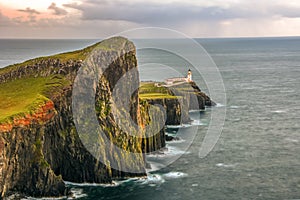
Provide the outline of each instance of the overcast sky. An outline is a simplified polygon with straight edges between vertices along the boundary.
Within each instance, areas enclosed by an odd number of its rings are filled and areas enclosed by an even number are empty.
[[[173,29],[181,32],[191,37],[250,37],[273,36],[300,36],[300,0],[188,0],[182,1],[176,0],[67,0],[33,0],[29,1],[19,0],[0,0],[0,38],[96,38],[107,37],[113,34],[133,28],[150,27],[160,27]]]

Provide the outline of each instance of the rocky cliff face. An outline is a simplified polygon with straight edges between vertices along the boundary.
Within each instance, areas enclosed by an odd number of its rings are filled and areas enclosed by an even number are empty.
[[[153,150],[164,145],[164,137],[159,140],[153,140],[143,139],[144,130],[140,130],[138,137],[133,136],[126,130],[122,130],[112,112],[113,108],[118,107],[112,97],[114,85],[127,72],[137,68],[134,45],[126,39],[117,37],[102,42],[94,46],[97,64],[101,65],[108,64],[109,66],[94,84],[95,100],[94,111],[101,128],[110,140],[111,145],[115,145],[124,150],[123,153],[117,153],[109,148],[99,152],[98,156],[104,163],[99,161],[84,145],[76,130],[72,107],[72,96],[74,81],[79,69],[87,63],[77,58],[65,60],[61,59],[68,55],[61,55],[33,60],[20,65],[9,67],[0,71],[0,83],[7,82],[28,77],[46,77],[60,75],[70,83],[54,88],[55,92],[47,94],[48,102],[36,109],[34,113],[29,113],[24,116],[13,119],[9,122],[1,123],[0,128],[0,193],[3,197],[15,192],[33,196],[57,196],[66,195],[68,192],[63,181],[82,182],[111,183],[112,179],[131,176],[145,176],[143,152]],[[128,117],[139,126],[142,122],[139,104],[138,94],[136,90],[128,101],[130,105]],[[122,92],[132,91],[131,84],[123,85]],[[89,48],[80,53],[80,59],[89,53]],[[138,81],[138,74],[136,70],[133,79]],[[86,90],[82,90],[80,95],[85,95]],[[112,167],[112,159],[117,169]],[[97,140],[104,141],[100,136]],[[148,116],[144,113],[144,119]],[[131,152],[135,153],[133,158]],[[102,147],[106,145],[102,143]]]
[[[165,111],[165,125],[176,125],[183,124],[191,122],[191,119],[189,117],[189,110],[204,110],[206,106],[213,106],[216,104],[203,92],[202,92],[195,82],[183,82],[180,84],[168,87],[163,85],[164,84],[150,82],[150,83],[142,83],[141,89],[142,97],[143,100],[148,102],[151,105],[160,105]]]
[[[37,104],[34,109],[21,115],[12,116],[4,121],[0,121],[0,193],[2,198],[13,193],[19,193],[32,196],[61,196],[69,193],[63,181],[101,183],[111,183],[113,179],[145,175],[145,159],[142,153],[155,152],[165,146],[166,137],[164,128],[165,124],[177,124],[189,122],[188,110],[202,108],[206,105],[213,105],[213,103],[194,83],[189,86],[193,90],[185,91],[186,87],[179,88],[178,93],[167,87],[168,98],[152,97],[141,100],[139,92],[139,77],[135,53],[135,46],[129,41],[120,37],[115,37],[101,42],[82,50],[53,56],[34,59],[21,64],[11,66],[0,70],[0,86],[18,80],[26,80],[26,78],[46,78],[58,81],[51,85],[46,84],[47,90],[42,94],[45,98],[42,104]],[[151,106],[157,104],[164,108],[165,113],[158,107]],[[125,77],[125,82],[119,83]],[[90,99],[95,101],[91,104]],[[196,100],[191,100],[196,96]]]

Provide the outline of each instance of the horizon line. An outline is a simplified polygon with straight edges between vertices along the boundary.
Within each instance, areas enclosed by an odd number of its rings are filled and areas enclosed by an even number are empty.
[[[19,37],[14,38],[12,37],[5,37],[1,38],[0,36],[0,40],[103,40],[109,38],[111,38],[109,37],[90,38],[63,38],[65,37],[57,38],[52,37],[46,38],[47,37],[43,38],[44,37],[39,38],[35,38]],[[269,38],[300,38],[300,35],[297,36],[295,35],[292,36],[236,36],[238,37],[230,36],[226,37],[228,36],[222,37],[224,36],[218,37],[191,37],[189,38],[196,39],[242,39]],[[147,37],[143,38],[128,38],[133,40],[146,39],[187,39],[183,37],[173,38],[161,37],[154,38]],[[112,35],[111,37],[115,37],[117,35]]]

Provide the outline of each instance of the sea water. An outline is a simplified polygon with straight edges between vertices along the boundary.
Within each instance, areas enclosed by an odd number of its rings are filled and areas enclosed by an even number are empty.
[[[166,200],[183,199],[197,200],[202,199],[300,199],[300,74],[300,38],[294,37],[286,38],[251,38],[209,39],[196,39],[197,42],[201,43],[213,59],[218,67],[222,76],[226,90],[227,101],[226,106],[227,113],[222,134],[213,150],[204,158],[199,159],[199,149],[210,123],[210,112],[218,106],[201,113],[201,119],[193,126],[199,126],[197,134],[191,146],[179,159],[167,167],[158,171],[150,172],[147,178],[130,179],[110,185],[84,184],[67,183],[79,199],[85,200],[90,199],[152,199],[162,199]],[[46,55],[73,49],[78,49],[95,42],[97,40],[0,40],[0,67],[38,56]],[[151,50],[138,51],[139,66],[148,63],[150,58],[155,58],[167,65],[182,67],[182,71],[168,71],[164,73],[160,66],[145,66],[140,68],[141,80],[162,79],[171,75],[180,75],[189,67],[169,55]],[[168,143],[169,154],[180,152],[180,139],[179,142]],[[175,134],[178,127],[169,127],[166,132]],[[180,41],[173,39],[172,44],[181,45]],[[204,84],[199,86],[206,92]],[[142,41],[136,41],[137,48]],[[192,77],[198,80],[202,77]]]

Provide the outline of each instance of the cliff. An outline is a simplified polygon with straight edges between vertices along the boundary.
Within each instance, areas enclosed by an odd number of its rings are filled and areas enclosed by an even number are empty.
[[[120,37],[115,37],[96,44],[83,50],[30,60],[20,64],[10,66],[0,70],[0,108],[1,112],[0,121],[0,191],[2,198],[15,192],[32,196],[57,196],[66,195],[68,191],[63,181],[82,182],[109,183],[115,178],[122,178],[132,176],[145,176],[145,165],[142,152],[148,151],[142,148],[154,149],[155,141],[150,143],[142,137],[143,131],[139,131],[137,137],[133,136],[127,131],[122,130],[112,112],[113,108],[117,106],[112,96],[114,84],[128,71],[134,71],[131,79],[139,83],[135,53],[135,46],[129,41]],[[108,66],[97,82],[93,81],[93,90],[96,95],[93,110],[102,130],[106,135],[97,138],[103,149],[98,155],[100,159],[96,159],[92,152],[86,148],[77,131],[72,106],[72,96],[76,77],[81,69],[85,69],[86,75],[91,72],[97,70],[106,65]],[[129,100],[130,106],[129,111],[131,120],[138,125],[141,121],[138,92],[134,92]],[[86,68],[88,58],[95,61],[96,68],[92,69]],[[121,91],[133,91],[131,84],[125,84]],[[104,147],[115,145],[121,149],[121,153],[116,152],[109,148]],[[105,136],[110,139],[109,144],[100,143]],[[78,95],[85,96],[86,90],[82,89]],[[84,84],[88,79],[83,78],[80,82]],[[110,163],[111,159],[115,163]],[[85,107],[82,112],[86,111]]]
[[[155,83],[144,83],[140,86],[135,47],[133,43],[122,37],[114,37],[81,50],[45,57],[33,59],[20,64],[9,66],[0,70],[0,193],[2,198],[11,194],[16,193],[37,197],[46,196],[59,196],[68,195],[69,191],[66,187],[64,181],[81,183],[85,182],[96,183],[111,183],[113,179],[123,178],[135,176],[145,176],[145,168],[147,164],[143,153],[154,152],[164,147],[166,139],[164,125],[186,123],[190,121],[188,114],[189,109],[201,109],[214,104],[193,82],[170,88],[159,86]]]
[[[216,104],[203,92],[202,92],[195,82],[184,82],[180,84],[168,87],[162,83],[154,82],[142,82],[140,90],[140,100],[148,102],[151,105],[160,105],[165,112],[165,125],[177,125],[191,122],[191,119],[189,117],[189,110],[204,110],[206,106],[213,106]]]

